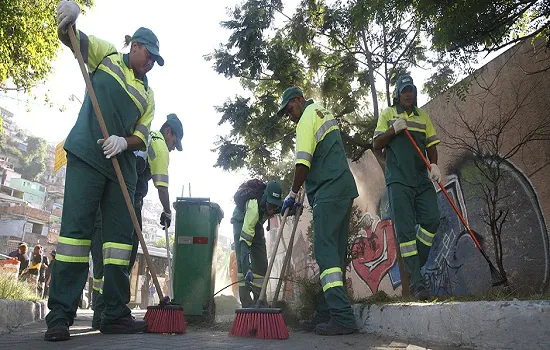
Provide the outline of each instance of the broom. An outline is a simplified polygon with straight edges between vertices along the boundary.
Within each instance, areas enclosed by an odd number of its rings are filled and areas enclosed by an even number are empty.
[[[281,309],[275,308],[264,308],[260,306],[264,303],[267,286],[279,244],[290,208],[287,208],[282,219],[277,235],[275,247],[269,262],[257,304],[251,308],[241,308],[235,310],[236,316],[229,333],[230,336],[266,339],[288,339],[289,334],[281,313]]]
[[[185,324],[183,316],[183,310],[180,305],[171,304],[169,297],[164,297],[158,280],[153,268],[153,264],[141,231],[121,170],[118,161],[116,157],[111,157],[112,163],[128,209],[133,223],[134,229],[140,242],[154,284],[160,300],[160,305],[155,307],[149,307],[144,318],[148,325],[148,331],[155,333],[186,333]],[[68,30],[68,34],[73,51],[76,56],[86,85],[87,91],[91,101],[104,139],[106,140],[109,136],[95,93],[74,33],[74,27]]]
[[[503,284],[507,281],[494,266],[484,250],[483,249],[477,237],[480,237],[480,235],[472,230],[467,223],[465,219],[458,209],[445,188],[441,182],[437,182],[441,190],[464,226],[466,230],[471,237],[474,243],[483,256],[487,262],[489,266],[493,286],[498,286]],[[409,139],[417,152],[430,171],[431,171],[431,166],[425,156],[419,148],[408,130],[405,129],[404,131],[406,135]]]

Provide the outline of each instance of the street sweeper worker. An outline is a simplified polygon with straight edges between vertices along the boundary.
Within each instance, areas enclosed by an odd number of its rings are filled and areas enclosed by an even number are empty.
[[[236,205],[231,220],[233,226],[235,250],[237,261],[238,277],[239,281],[239,296],[243,308],[251,307],[257,302],[267,269],[268,264],[264,229],[263,225],[269,219],[279,212],[282,202],[282,189],[279,183],[275,181],[270,181],[266,185],[258,180],[250,180],[240,186],[235,196]],[[254,298],[249,295],[252,291]]]
[[[400,246],[400,251],[410,282],[410,293],[416,298],[422,300],[430,299],[430,295],[424,284],[421,268],[426,263],[439,223],[440,216],[435,189],[432,181],[440,182],[441,174],[437,165],[438,157],[436,146],[440,141],[428,114],[416,106],[417,90],[410,75],[404,75],[398,78],[393,100],[393,106],[383,111],[379,117],[375,131],[373,145],[376,150],[385,149],[386,157],[385,178],[393,223]],[[432,169],[430,173],[403,130],[409,131],[423,153],[427,153]]]
[[[175,149],[182,151],[181,140],[183,136],[183,129],[182,124],[177,115],[172,113],[168,115],[167,119],[158,131],[151,131],[148,138],[146,151],[135,151],[136,161],[137,183],[134,198],[134,207],[140,228],[142,228],[142,214],[143,198],[148,194],[148,182],[152,179],[154,185],[157,189],[159,199],[163,207],[163,211],[160,216],[160,225],[164,227],[170,227],[171,221],[171,212],[168,188],[169,180],[168,174],[169,160],[169,153]],[[92,241],[91,251],[93,262],[93,290],[92,294],[94,314],[92,320],[92,328],[100,329],[102,315],[105,305],[103,297],[103,267],[101,214],[96,216],[96,229]],[[139,241],[134,231],[133,244],[128,270],[130,274],[136,258]]]
[[[80,297],[88,275],[88,261],[97,208],[101,208],[104,274],[103,296],[106,304],[100,329],[101,333],[135,333],[145,331],[147,326],[144,321],[133,320],[127,304],[130,298],[128,268],[132,247],[133,225],[110,158],[116,156],[132,200],[137,179],[134,150],[145,150],[150,125],[154,115],[154,94],[148,84],[146,73],[152,69],[155,62],[161,65],[165,63],[159,53],[158,39],[150,29],[139,28],[132,37],[129,54],[118,53],[112,44],[77,30],[76,35],[80,51],[91,74],[92,84],[110,136],[104,140],[88,94],[85,98],[76,122],[69,134],[64,145],[67,155],[67,165],[64,204],[67,209],[62,219],[55,264],[52,275],[48,305],[50,311],[46,318],[47,326],[45,340],[52,341],[69,340],[69,327],[73,323]],[[65,45],[70,46],[68,33],[80,13],[80,7],[73,1],[60,1],[57,8],[58,36]]]
[[[314,239],[313,237],[314,254],[319,267],[322,290],[318,296],[314,319],[305,324],[305,328],[322,335],[338,335],[354,333],[358,329],[353,312],[344,287],[343,274],[345,262],[349,224],[353,201],[358,195],[355,181],[349,167],[343,145],[338,124],[332,113],[312,100],[306,100],[302,91],[295,86],[285,89],[277,116],[287,115],[296,125],[295,170],[292,187],[282,206],[281,211],[294,207],[297,193],[304,183],[309,203],[313,209]]]

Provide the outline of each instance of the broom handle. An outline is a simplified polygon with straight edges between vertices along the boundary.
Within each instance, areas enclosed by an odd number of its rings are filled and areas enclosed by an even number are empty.
[[[484,253],[483,249],[482,249],[481,245],[471,230],[465,219],[460,212],[453,201],[441,182],[437,181],[438,185],[445,196],[458,216],[460,220],[473,240],[477,248]],[[429,162],[416,143],[407,129],[404,130],[404,131],[419,155],[426,165],[431,172],[431,166]]]
[[[267,285],[269,281],[269,277],[273,266],[277,251],[280,240],[282,236],[283,231],[286,221],[288,215],[290,211],[289,207],[285,212],[278,230],[275,247],[269,262],[268,267],[264,279],[261,291],[259,296],[258,303],[264,300],[266,295]]]
[[[156,274],[153,269],[153,264],[150,256],[139,225],[132,202],[131,201],[118,161],[116,157],[112,157],[111,160],[129,212],[133,223],[134,229],[137,234],[139,240],[152,278],[160,300],[164,300],[164,297],[158,280]],[[71,27],[68,31],[69,38],[71,43],[72,49],[76,56],[85,82],[89,97],[90,97],[103,137],[106,140],[109,136],[98,102],[81,53],[78,45],[74,31],[74,27]]]
[[[165,226],[165,231],[166,249],[167,255],[168,269],[169,275],[168,273],[169,283],[169,292],[171,297],[174,298],[173,289],[173,278],[172,265],[171,252],[169,238],[168,228],[169,227]]]
[[[280,273],[280,277],[277,282],[277,286],[273,298],[273,302],[277,302],[282,285],[283,279],[287,273],[290,263],[293,247],[293,245],[295,234],[302,211],[303,207],[301,204],[296,210],[292,232],[290,238],[289,243],[286,254],[284,259],[282,268]],[[298,202],[303,204],[303,192],[301,189],[298,195]]]

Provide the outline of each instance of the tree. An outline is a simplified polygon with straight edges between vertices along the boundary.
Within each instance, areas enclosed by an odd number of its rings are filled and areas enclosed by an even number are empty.
[[[153,247],[162,248],[166,248],[166,241],[165,237],[162,237],[153,243],[152,244]],[[170,233],[169,234],[169,239],[170,247],[173,247],[174,245],[175,235]]]
[[[22,0],[1,1],[0,6],[1,17],[0,22],[0,90],[19,90],[28,91],[46,78],[51,71],[51,64],[55,59],[59,45],[59,41],[57,37],[57,26],[55,17],[57,1],[43,0],[28,1]],[[77,0],[84,10],[93,5],[93,0]]]
[[[243,87],[250,92],[250,97],[236,96],[215,109],[222,115],[219,124],[229,123],[232,129],[228,135],[220,137],[215,147],[219,157],[215,166],[230,170],[246,167],[254,173],[262,173],[287,160],[294,146],[294,127],[284,120],[276,118],[279,98],[285,88],[291,85],[301,86],[306,95],[319,100],[331,110],[340,123],[344,143],[348,156],[353,160],[357,160],[372,147],[371,140],[380,108],[378,99],[385,99],[388,105],[392,103],[390,89],[399,74],[426,61],[426,48],[421,45],[419,24],[409,5],[403,5],[398,1],[358,1],[354,2],[302,1],[291,18],[285,14],[281,0],[248,0],[229,12],[230,19],[221,23],[222,27],[231,31],[228,41],[205,58],[214,62],[214,70],[228,78],[239,78]],[[276,16],[284,18],[284,26],[273,28]],[[377,91],[377,80],[384,86],[382,91]]]
[[[440,71],[433,75],[425,91],[432,97],[454,84],[461,73],[472,74],[471,63],[476,61],[479,53],[487,54],[498,50],[504,47],[527,40],[540,38],[550,45],[550,2],[543,0],[511,1],[507,0],[467,0],[462,2],[452,1],[417,1],[413,2],[419,23],[431,41],[433,49],[440,53],[440,58],[448,56],[450,64],[445,64],[445,70]],[[550,70],[550,63],[542,71]],[[407,4],[411,2],[403,0],[401,4]]]
[[[502,276],[506,279],[506,272],[504,268],[502,239],[503,229],[510,211],[508,200],[512,195],[506,192],[510,179],[504,170],[504,164],[517,155],[525,151],[527,146],[539,141],[550,141],[550,106],[547,101],[533,97],[540,86],[542,76],[533,83],[526,78],[518,81],[511,82],[512,86],[508,87],[513,93],[513,98],[497,94],[495,89],[498,80],[498,76],[492,81],[487,81],[474,75],[469,82],[481,88],[481,93],[468,97],[468,104],[475,104],[477,113],[466,112],[462,103],[454,102],[456,115],[439,127],[445,136],[443,143],[454,153],[461,155],[475,167],[475,175],[470,176],[469,183],[474,189],[472,194],[483,201],[485,208],[482,213],[483,220],[493,240],[497,268]],[[544,104],[538,110],[546,111],[546,115],[525,118],[521,116],[531,115],[529,108],[532,103]],[[536,170],[538,172],[550,164],[548,161],[544,166]]]
[[[45,140],[39,137],[29,136],[27,139],[27,149],[25,153],[21,153],[23,164],[20,168],[14,169],[19,172],[20,172],[23,178],[33,181],[37,181],[46,168],[45,161],[46,152],[47,148],[47,144]]]

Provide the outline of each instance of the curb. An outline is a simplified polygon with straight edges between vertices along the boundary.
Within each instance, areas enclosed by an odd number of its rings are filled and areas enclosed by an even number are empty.
[[[13,331],[23,326],[45,318],[45,317],[48,312],[47,301],[41,300],[36,302],[28,301],[5,299],[0,299],[0,334]]]
[[[370,333],[392,337],[402,340],[411,340],[439,344],[449,346],[463,346],[481,349],[494,348],[504,349],[523,348],[550,348],[550,337],[546,334],[550,323],[550,301],[542,300],[540,301],[505,301],[455,302],[431,304],[427,303],[407,303],[363,306],[358,304],[353,306],[357,321],[361,332]]]

